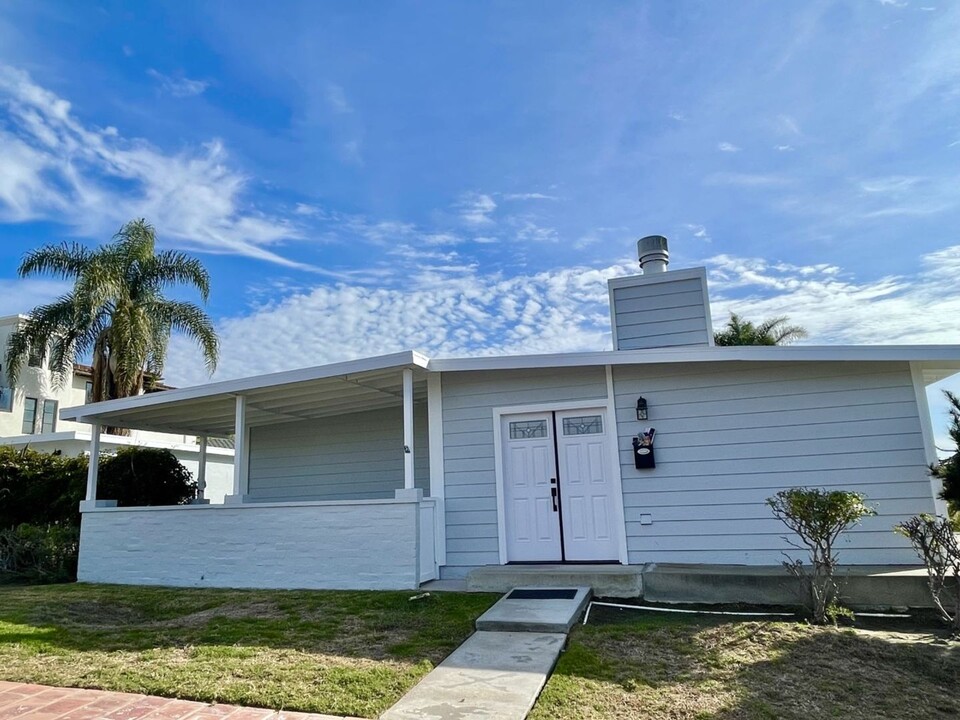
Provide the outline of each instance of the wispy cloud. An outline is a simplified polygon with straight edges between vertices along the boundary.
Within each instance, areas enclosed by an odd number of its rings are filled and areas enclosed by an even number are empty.
[[[480,226],[492,224],[494,220],[490,217],[497,208],[497,204],[489,194],[474,192],[462,194],[457,204],[460,219],[465,223],[472,226]]]
[[[549,195],[537,192],[532,192],[530,193],[510,193],[502,194],[501,196],[504,200],[513,201],[536,200],[541,200],[556,201],[560,199],[557,196]]]
[[[301,202],[295,205],[294,211],[297,215],[306,216],[317,216],[320,212],[320,208],[313,205]]]
[[[249,178],[229,166],[230,157],[221,141],[213,140],[201,146],[170,155],[141,139],[125,139],[114,127],[100,128],[87,125],[73,115],[70,102],[34,83],[26,72],[0,65],[0,103],[8,119],[6,128],[0,126],[0,222],[47,220],[68,224],[79,234],[92,238],[107,237],[131,217],[147,217],[160,229],[163,240],[181,247],[207,252],[237,254],[287,266],[313,270],[317,269],[285,258],[268,248],[301,236],[301,230],[286,219],[250,209],[244,198]]]
[[[344,89],[340,85],[333,83],[328,83],[326,90],[326,99],[332,110],[337,113],[343,114],[352,113],[353,109],[346,96]]]
[[[718,172],[707,176],[704,180],[705,185],[721,185],[752,187],[773,187],[786,185],[791,182],[789,178],[772,174],[752,173]]]
[[[740,151],[742,149],[740,147],[732,143],[724,141],[717,144],[717,148],[719,151],[727,153],[735,153]]]
[[[688,230],[693,237],[708,243],[712,240],[705,226],[701,224],[688,223],[684,225],[685,229]]]
[[[196,96],[202,94],[209,86],[208,81],[190,79],[185,77],[172,77],[164,74],[152,68],[147,70],[147,74],[158,82],[159,86],[162,91],[175,97],[182,98]]]

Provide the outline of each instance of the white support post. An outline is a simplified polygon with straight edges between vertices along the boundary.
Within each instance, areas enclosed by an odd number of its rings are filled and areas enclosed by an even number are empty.
[[[225,503],[242,503],[244,496],[249,492],[249,458],[248,449],[249,429],[246,419],[246,398],[242,395],[236,395],[236,402],[234,432],[234,447],[233,490],[231,495],[225,498]]]
[[[99,466],[101,427],[100,423],[94,423],[91,429],[91,439],[86,492],[86,501],[94,505],[97,498],[97,486]]]
[[[430,477],[430,496],[435,502],[435,557],[438,574],[440,565],[446,565],[445,489],[444,478],[444,446],[442,408],[442,389],[441,372],[430,372],[427,377],[428,433]]]
[[[413,388],[413,370],[408,368],[402,371],[403,399],[403,430],[404,474],[404,490],[411,490],[415,488],[414,465],[414,443]]]
[[[207,459],[208,437],[204,435],[199,438],[198,475],[197,473],[198,499],[205,498],[206,482],[206,469]]]

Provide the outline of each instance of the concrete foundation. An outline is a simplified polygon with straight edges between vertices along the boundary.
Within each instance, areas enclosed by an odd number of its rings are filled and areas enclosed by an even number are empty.
[[[486,567],[472,571],[467,579],[467,589],[477,591],[504,592],[520,586],[556,587],[589,586],[597,597],[640,598],[648,602],[683,604],[729,604],[795,606],[801,603],[797,581],[781,566],[702,565],[688,564],[648,564],[640,566],[514,565]],[[880,610],[894,608],[932,608],[925,568],[910,566],[846,566],[838,570],[844,603],[855,610]]]

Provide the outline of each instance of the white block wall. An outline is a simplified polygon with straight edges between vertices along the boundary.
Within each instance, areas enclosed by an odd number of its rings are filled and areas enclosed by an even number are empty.
[[[83,513],[78,579],[85,582],[206,587],[333,589],[409,589],[418,587],[418,503],[396,501],[369,501],[353,503],[261,504],[246,506],[183,506],[179,507],[100,509]]]

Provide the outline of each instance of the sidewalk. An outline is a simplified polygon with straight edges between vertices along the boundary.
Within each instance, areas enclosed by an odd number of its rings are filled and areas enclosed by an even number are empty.
[[[249,720],[347,720],[340,717],[309,713],[278,711],[219,704],[212,704],[142,695],[81,689],[63,688],[0,681],[0,720],[19,718],[34,720]]]

